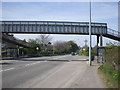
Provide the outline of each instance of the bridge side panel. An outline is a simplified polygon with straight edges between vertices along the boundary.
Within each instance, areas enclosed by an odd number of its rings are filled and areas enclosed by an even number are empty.
[[[2,32],[7,33],[59,33],[57,34],[61,33],[66,34],[66,33],[77,34],[89,34],[89,25],[87,24],[70,23],[61,23],[63,22],[58,23],[42,22],[19,22],[20,21],[16,22],[15,21],[11,22],[6,22],[4,21],[3,25]],[[100,24],[93,24],[92,27],[92,34],[105,34],[107,33],[107,29],[106,26],[100,26]]]

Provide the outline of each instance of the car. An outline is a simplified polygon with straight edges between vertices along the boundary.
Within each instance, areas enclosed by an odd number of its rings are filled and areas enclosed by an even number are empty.
[[[76,53],[75,52],[71,52],[71,55],[76,55]]]

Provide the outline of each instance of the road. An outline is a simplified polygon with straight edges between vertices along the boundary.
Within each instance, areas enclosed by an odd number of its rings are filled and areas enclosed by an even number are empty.
[[[104,86],[101,81],[98,77],[95,70],[96,69],[95,66],[93,68],[89,68],[89,65],[87,64],[88,60],[87,62],[88,57],[83,56],[79,56],[63,55],[61,56],[42,57],[26,58],[24,58],[16,60],[4,61],[2,66],[2,70],[0,71],[2,74],[2,87],[5,88],[82,88],[103,88]],[[86,85],[89,84],[86,82],[93,82],[93,84]],[[95,81],[90,79],[94,79],[95,77]],[[92,76],[89,78],[88,78],[89,76],[88,75]],[[92,72],[89,71],[92,70]],[[93,74],[95,75],[92,75]],[[86,79],[83,79],[84,78]]]

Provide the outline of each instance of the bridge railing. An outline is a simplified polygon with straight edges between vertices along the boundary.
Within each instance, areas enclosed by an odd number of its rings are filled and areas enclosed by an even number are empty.
[[[107,30],[107,34],[114,35],[112,36],[120,37],[120,32],[117,31],[109,28]]]
[[[43,24],[50,25],[48,24],[53,25],[51,24],[58,25],[78,25],[85,26],[89,26],[89,22],[72,22],[58,21],[2,21],[1,24],[27,24],[25,25],[32,24]],[[91,25],[94,26],[107,26],[107,24],[105,23],[96,23],[92,22]]]

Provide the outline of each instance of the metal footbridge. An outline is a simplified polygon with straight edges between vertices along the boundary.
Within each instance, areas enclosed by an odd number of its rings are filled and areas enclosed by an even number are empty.
[[[70,22],[54,21],[2,21],[1,24],[2,33],[24,33],[31,34],[29,33],[34,34],[32,33],[37,34],[75,34],[88,35],[89,33],[89,22]],[[101,35],[105,37],[119,41],[120,41],[120,32],[107,28],[107,23],[98,23],[92,22],[91,25],[91,34],[94,35],[100,36]]]

